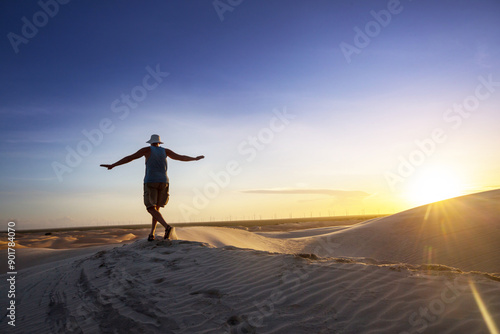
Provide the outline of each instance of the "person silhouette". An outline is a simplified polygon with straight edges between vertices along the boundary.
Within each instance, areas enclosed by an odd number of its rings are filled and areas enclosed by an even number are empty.
[[[160,208],[165,206],[168,202],[169,198],[169,179],[167,173],[167,157],[179,161],[197,161],[205,158],[202,156],[192,157],[178,154],[169,149],[160,146],[162,143],[159,135],[153,134],[147,142],[151,146],[142,148],[136,152],[112,164],[101,164],[100,166],[110,170],[116,167],[140,158],[145,157],[146,170],[144,180],[144,203],[147,210],[152,216],[152,224],[151,231],[148,237],[148,241],[153,241],[155,238],[155,230],[158,222],[165,227],[165,232],[164,239],[169,239],[172,228],[165,220],[160,212]]]

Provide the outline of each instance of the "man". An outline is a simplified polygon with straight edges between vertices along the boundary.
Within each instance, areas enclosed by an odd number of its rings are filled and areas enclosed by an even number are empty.
[[[151,146],[142,148],[132,155],[127,156],[111,165],[103,164],[99,165],[110,170],[117,166],[125,164],[142,157],[146,158],[146,169],[144,181],[144,203],[148,211],[152,217],[152,226],[151,231],[148,237],[148,241],[153,241],[157,222],[161,223],[165,228],[165,232],[164,239],[169,239],[172,229],[172,227],[166,223],[159,210],[167,204],[169,197],[169,182],[167,174],[167,157],[175,160],[184,161],[197,161],[203,159],[204,156],[191,157],[177,154],[169,149],[164,148],[160,146],[162,143],[159,135],[153,134],[148,142]]]

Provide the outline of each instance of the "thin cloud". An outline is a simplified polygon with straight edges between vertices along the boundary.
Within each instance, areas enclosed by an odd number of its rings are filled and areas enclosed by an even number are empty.
[[[322,189],[289,189],[260,189],[246,190],[242,191],[243,193],[262,194],[276,194],[299,195],[322,195],[331,196],[344,199],[364,199],[370,197],[371,195],[363,191],[346,191],[342,190]]]

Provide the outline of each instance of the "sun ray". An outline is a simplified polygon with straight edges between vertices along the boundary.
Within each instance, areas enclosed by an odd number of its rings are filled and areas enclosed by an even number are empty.
[[[469,281],[469,284],[473,293],[473,295],[482,315],[485,322],[491,334],[499,334],[499,332],[497,328],[491,315],[488,310],[475,286],[475,284],[471,281]]]

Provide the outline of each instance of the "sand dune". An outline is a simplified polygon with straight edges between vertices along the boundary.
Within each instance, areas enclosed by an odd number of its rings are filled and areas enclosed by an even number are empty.
[[[312,243],[305,248],[304,252],[312,252],[315,248],[318,255],[327,256],[368,257],[381,261],[396,262],[415,264],[429,263],[446,265],[468,271],[482,271],[492,273],[500,273],[500,258],[498,254],[500,243],[500,190],[486,192],[454,198],[409,210],[387,217],[361,223],[340,231],[324,235],[315,242],[321,241],[325,244],[335,245],[326,252]]]
[[[299,241],[290,240],[285,238],[271,238],[241,229],[228,228],[224,227],[213,227],[209,228],[203,227],[183,227],[181,228],[175,228],[177,238],[183,240],[204,242],[216,247],[233,246],[240,248],[247,249],[260,250],[270,252],[293,254],[299,252],[303,247],[304,243]]]
[[[206,242],[217,247],[231,245],[242,248],[249,248],[284,253],[313,253],[322,257],[357,257],[373,259],[379,262],[419,264],[439,264],[457,268],[466,271],[479,271],[500,274],[500,256],[496,256],[500,246],[500,190],[486,192],[459,197],[415,208],[387,217],[375,219],[350,226],[337,226],[313,228],[302,230],[275,232],[262,232],[252,233],[242,230],[236,230],[222,227],[209,229],[198,227],[177,229],[181,239]]]
[[[132,229],[110,228],[108,229],[83,230],[48,232],[30,232],[18,233],[16,236],[16,248],[43,248],[58,249],[81,248],[98,245],[131,241],[137,238],[136,230]],[[0,240],[0,249],[7,249],[7,240]],[[147,234],[146,228],[138,232],[140,235]]]
[[[454,199],[406,211],[396,215],[348,226],[311,225],[306,229],[294,229],[287,226],[256,232],[240,228],[206,227],[176,227],[174,236],[179,240],[146,242],[147,230],[117,231],[117,239],[127,243],[118,246],[108,245],[97,248],[77,248],[84,236],[69,233],[59,236],[70,245],[77,245],[71,250],[54,249],[41,251],[31,248],[19,249],[33,258],[31,263],[19,271],[16,283],[16,327],[8,326],[4,310],[0,324],[1,333],[401,333],[487,333],[500,323],[500,280],[496,253],[500,247],[498,216],[499,190]],[[465,272],[451,268],[482,271],[490,274]],[[86,238],[96,240],[94,235],[87,231]],[[108,241],[114,237],[107,230]],[[62,246],[51,236],[53,244]]]
[[[426,330],[430,333],[485,333],[487,329],[469,286],[472,281],[497,321],[500,313],[499,282],[477,275],[452,273],[410,271],[402,268],[339,262],[332,260],[309,259],[306,255],[276,254],[253,250],[244,250],[233,247],[212,248],[208,244],[175,240],[149,243],[143,240],[57,265],[41,265],[25,270],[19,277],[18,315],[16,328],[8,331],[15,333],[333,333],[396,333]],[[5,319],[1,325],[2,333],[6,330]]]

